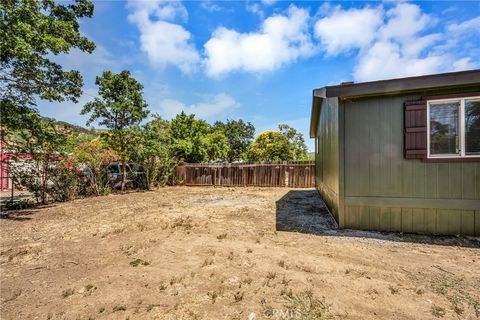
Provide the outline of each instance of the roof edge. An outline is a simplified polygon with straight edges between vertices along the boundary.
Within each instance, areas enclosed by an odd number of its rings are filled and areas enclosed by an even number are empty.
[[[314,97],[316,92],[323,92],[325,97],[359,97],[373,95],[389,94],[433,88],[465,86],[471,86],[480,85],[480,69],[473,70],[436,74],[402,78],[374,81],[340,85],[328,86],[314,90]]]
[[[322,100],[326,98],[326,92],[325,88],[319,88],[321,89],[317,89],[313,90],[312,104],[311,111],[310,124],[310,128],[309,132],[310,134],[310,138],[315,138],[317,134],[318,123],[320,110],[321,108]]]

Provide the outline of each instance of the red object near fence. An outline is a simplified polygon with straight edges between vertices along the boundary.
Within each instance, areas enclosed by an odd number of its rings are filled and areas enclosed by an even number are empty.
[[[12,182],[10,176],[10,163],[11,159],[17,158],[26,159],[32,159],[32,156],[28,154],[16,154],[7,152],[3,143],[0,143],[0,191],[4,191],[9,190],[13,187]],[[42,174],[43,177],[43,171]]]

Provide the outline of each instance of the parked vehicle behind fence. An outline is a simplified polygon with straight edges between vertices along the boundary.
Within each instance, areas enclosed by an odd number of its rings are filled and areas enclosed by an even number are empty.
[[[143,166],[135,163],[130,163],[126,165],[126,174],[125,187],[134,189],[141,188],[146,188],[147,184],[146,177]],[[120,162],[116,161],[117,162],[111,162],[107,167],[107,176],[111,187],[115,189],[120,189],[122,181],[123,166]]]

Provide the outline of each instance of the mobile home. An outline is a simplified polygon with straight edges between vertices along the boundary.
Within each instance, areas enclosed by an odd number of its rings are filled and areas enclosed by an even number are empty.
[[[480,70],[466,71],[361,83],[344,83],[313,90],[313,97],[310,128],[310,137],[315,139],[316,175],[316,187],[341,228],[418,233],[480,235]]]

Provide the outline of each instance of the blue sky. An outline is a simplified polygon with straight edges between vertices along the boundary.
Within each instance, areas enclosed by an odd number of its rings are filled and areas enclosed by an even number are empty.
[[[97,95],[94,78],[106,69],[118,72],[127,68],[144,86],[144,95],[151,111],[169,119],[182,110],[210,121],[241,118],[254,124],[258,132],[274,128],[281,123],[288,123],[303,133],[310,149],[315,148],[308,134],[312,89],[345,81],[364,81],[480,68],[480,3],[476,1],[371,2],[349,1],[338,2],[236,1],[96,1],[94,18],[81,20],[81,31],[98,45],[91,55],[74,50],[67,54],[54,58],[66,68],[80,70],[84,78],[84,93],[78,104],[39,102],[38,107],[42,114],[85,126],[86,117],[78,115],[83,105]]]

